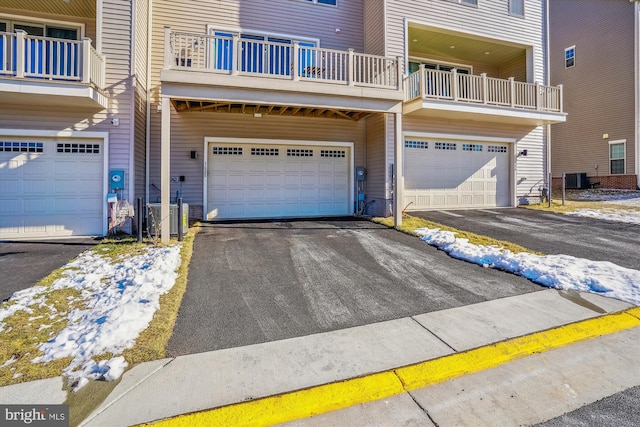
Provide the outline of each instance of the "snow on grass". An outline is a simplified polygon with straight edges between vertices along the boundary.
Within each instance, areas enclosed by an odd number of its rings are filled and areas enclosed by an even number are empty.
[[[611,209],[607,208],[603,209],[598,209],[582,208],[584,209],[579,209],[573,212],[567,212],[564,214],[573,216],[593,218],[595,219],[612,221],[635,224],[640,224],[640,211],[616,209]],[[640,199],[632,199],[637,200],[640,204]]]
[[[444,231],[438,229],[422,228],[416,230],[416,234],[429,244],[437,247],[455,258],[464,260],[487,267],[499,269],[522,276],[544,286],[565,290],[572,289],[579,291],[590,292],[622,300],[640,306],[640,271],[621,267],[609,262],[595,261],[564,255],[538,255],[524,252],[515,254],[508,250],[492,246],[486,246],[470,244],[467,239],[456,238],[454,232]]]
[[[612,189],[586,189],[588,190],[573,191],[570,193],[573,200],[586,201],[606,201],[617,204],[622,204],[620,203],[628,200],[637,199],[636,202],[640,202],[640,191],[636,190]]]
[[[177,275],[176,271],[180,262],[180,246],[175,246],[146,248],[142,254],[114,260],[89,251],[83,253],[74,261],[65,266],[65,275],[53,282],[50,287],[34,287],[14,293],[6,308],[0,309],[0,322],[20,310],[30,313],[33,305],[45,303],[45,294],[58,289],[69,288],[79,290],[83,304],[76,304],[76,308],[66,314],[67,326],[56,335],[39,347],[43,354],[33,359],[33,363],[47,362],[69,356],[73,358],[69,366],[62,373],[76,383],[76,389],[85,384],[88,379],[114,380],[121,375],[128,364],[122,356],[124,350],[133,347],[138,336],[148,325],[159,306],[159,297],[173,288]],[[105,354],[109,355],[105,361]]]

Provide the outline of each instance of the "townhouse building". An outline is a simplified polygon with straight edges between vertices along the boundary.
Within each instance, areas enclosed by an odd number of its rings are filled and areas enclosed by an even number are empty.
[[[95,196],[96,219],[105,230],[106,194],[115,191],[120,198],[132,201],[136,196],[161,205],[162,239],[169,239],[169,205],[179,197],[189,204],[191,218],[210,220],[335,216],[360,214],[385,216],[409,210],[512,206],[539,200],[548,173],[548,125],[565,121],[561,87],[548,85],[547,3],[539,0],[271,0],[209,0],[97,1],[60,0],[52,10],[39,10],[41,1],[1,0],[0,17],[10,22],[2,34],[10,48],[13,38],[41,38],[43,43],[57,43],[61,33],[49,32],[46,22],[65,22],[80,29],[73,46],[89,45],[104,64],[104,84],[83,77],[87,55],[75,54],[79,76],[35,75],[14,71],[29,68],[4,55],[7,72],[0,77],[0,135],[13,151],[14,144],[51,142],[53,153],[0,152],[0,159],[15,166],[0,168],[1,176],[18,176],[11,185],[31,188],[29,161],[49,159],[55,187],[77,195],[80,187]],[[8,18],[30,16],[45,23],[43,35],[26,35]],[[85,91],[85,107],[67,95],[38,92],[59,85]],[[44,218],[64,194],[45,192],[51,200],[33,218]],[[124,188],[113,190],[112,172],[124,172]],[[72,166],[59,166],[74,154],[83,155],[75,172]],[[72,224],[61,227],[69,234],[79,234],[77,212]],[[31,206],[22,198],[22,211],[6,208],[17,220]],[[0,218],[1,236],[13,222],[2,212]],[[95,173],[96,188],[89,190],[86,168]],[[58,203],[71,213],[87,195],[75,203]],[[78,187],[64,187],[73,174]],[[67,58],[53,47],[49,56]],[[26,83],[34,93],[26,97],[22,88]],[[20,108],[8,98],[20,98]],[[96,157],[93,167],[87,160],[89,155]],[[27,62],[35,54],[24,53]]]
[[[640,6],[638,1],[618,0],[587,0],[583,1],[555,0],[550,3],[550,59],[552,84],[562,84],[566,89],[565,108],[572,120],[552,126],[552,168],[555,186],[560,186],[562,174],[567,174],[567,185],[574,187],[596,186],[603,188],[635,189],[640,186],[638,169],[640,161],[638,130],[640,123],[639,89],[640,69],[638,65],[640,44],[639,33]]]

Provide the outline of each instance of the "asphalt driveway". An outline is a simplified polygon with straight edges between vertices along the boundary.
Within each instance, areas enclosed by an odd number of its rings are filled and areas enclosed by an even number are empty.
[[[468,231],[521,245],[529,249],[547,254],[565,254],[597,261],[608,261],[624,267],[635,269],[640,269],[640,259],[637,252],[640,247],[640,225],[577,217],[522,208],[500,208],[502,209],[410,212],[411,215],[419,217],[462,230]]]
[[[409,316],[543,289],[520,277],[453,259],[416,238],[364,220],[346,219],[229,223],[223,224],[205,223],[195,240],[187,287],[174,332],[167,349],[169,357],[289,338]]]
[[[90,238],[70,238],[68,239],[33,241],[0,241],[0,300],[6,300],[15,292],[32,286],[52,272],[61,267],[84,251],[100,242]]]

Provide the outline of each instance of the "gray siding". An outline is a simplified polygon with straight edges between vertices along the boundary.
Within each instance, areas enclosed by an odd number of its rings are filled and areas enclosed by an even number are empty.
[[[609,140],[626,139],[626,174],[634,174],[636,166],[634,75],[634,4],[626,0],[552,0],[550,7],[550,34],[551,76],[552,84],[564,84],[564,107],[568,115],[567,123],[552,125],[552,170],[555,177],[564,173],[585,172],[590,176],[609,175]],[[575,67],[565,68],[563,51],[574,44],[576,48]],[[609,139],[603,139],[603,134],[609,134]]]

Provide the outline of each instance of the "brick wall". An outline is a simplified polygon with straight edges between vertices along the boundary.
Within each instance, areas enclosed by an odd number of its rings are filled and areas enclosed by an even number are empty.
[[[596,184],[594,188],[621,189],[637,189],[637,175],[609,175],[607,176],[589,176],[588,179],[590,184]],[[552,177],[552,183],[553,189],[561,189],[562,182],[561,181],[561,177]]]

